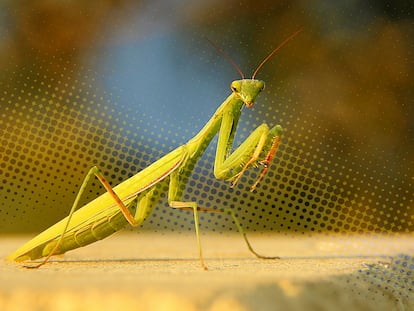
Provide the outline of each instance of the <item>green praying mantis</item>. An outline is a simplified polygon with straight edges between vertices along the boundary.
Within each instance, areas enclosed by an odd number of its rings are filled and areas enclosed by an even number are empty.
[[[215,135],[219,133],[214,166],[214,174],[216,178],[232,181],[231,187],[234,187],[248,168],[263,164],[263,169],[251,188],[252,192],[266,173],[281,141],[282,127],[278,125],[270,128],[264,123],[259,126],[233,151],[232,145],[243,106],[251,108],[260,92],[264,89],[265,83],[255,78],[262,66],[283,46],[302,31],[298,30],[286,39],[269,54],[258,66],[250,79],[246,79],[238,66],[218,47],[212,43],[236,69],[241,76],[241,80],[236,80],[231,83],[231,93],[201,130],[185,144],[178,147],[133,176],[112,188],[96,165],[90,169],[81,185],[68,216],[36,236],[7,257],[7,259],[19,262],[44,258],[42,262],[24,266],[28,268],[38,268],[47,263],[51,256],[65,253],[70,250],[85,246],[109,236],[127,225],[138,226],[144,222],[166,191],[169,207],[182,210],[189,210],[193,212],[199,260],[203,269],[208,270],[203,258],[199,229],[199,212],[225,213],[231,216],[250,251],[259,258],[268,259],[279,258],[263,256],[255,252],[234,212],[230,209],[200,208],[196,202],[182,201],[185,186],[195,165]],[[94,175],[106,189],[105,193],[78,209],[79,201],[89,181]]]

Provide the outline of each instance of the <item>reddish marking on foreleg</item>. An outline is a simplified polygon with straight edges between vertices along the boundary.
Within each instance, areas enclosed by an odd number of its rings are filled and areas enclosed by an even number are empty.
[[[270,163],[275,155],[277,151],[280,144],[281,139],[280,136],[275,136],[274,140],[268,154],[267,153],[266,159],[260,162],[264,165],[264,167],[260,175],[256,181],[253,185],[250,190],[252,192],[254,191],[256,187],[263,178],[265,175],[270,165]]]

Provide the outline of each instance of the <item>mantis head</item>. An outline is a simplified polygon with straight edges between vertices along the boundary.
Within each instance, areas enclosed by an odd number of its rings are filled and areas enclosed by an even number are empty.
[[[254,79],[258,72],[269,59],[279,50],[286,44],[299,34],[303,29],[299,29],[280,44],[258,65],[253,74],[251,79],[246,79],[243,73],[235,62],[219,47],[213,42],[209,40],[208,41],[230,62],[240,75],[242,79],[240,80],[236,80],[231,83],[231,89],[233,93],[239,96],[241,100],[245,103],[248,108],[252,107],[256,98],[260,92],[264,89],[265,85],[263,81]]]
[[[243,79],[241,80],[236,80],[231,83],[231,88],[232,92],[238,96],[245,104],[248,108],[252,107],[256,98],[263,89],[264,89],[265,85],[264,81],[253,79]]]

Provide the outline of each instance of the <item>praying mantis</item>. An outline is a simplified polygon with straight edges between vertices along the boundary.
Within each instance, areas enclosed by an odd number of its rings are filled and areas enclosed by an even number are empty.
[[[259,126],[233,151],[233,142],[243,106],[250,109],[265,86],[264,82],[255,78],[262,66],[283,46],[302,31],[298,30],[286,39],[269,54],[258,66],[250,79],[246,79],[238,66],[218,47],[212,43],[236,69],[242,78],[231,83],[231,93],[219,107],[211,118],[199,132],[185,144],[176,148],[133,176],[112,188],[100,170],[95,166],[90,169],[80,187],[68,216],[38,235],[11,254],[6,259],[19,262],[44,258],[42,262],[23,266],[27,268],[39,268],[48,262],[51,257],[98,241],[118,231],[127,225],[138,226],[144,222],[165,192],[170,207],[182,210],[189,210],[193,212],[199,260],[203,269],[208,270],[203,258],[199,229],[199,212],[224,213],[232,217],[250,252],[262,259],[278,259],[258,254],[252,247],[234,211],[228,208],[222,209],[199,207],[196,202],[182,201],[185,186],[195,165],[213,138],[218,133],[218,139],[215,157],[214,174],[216,178],[231,181],[233,188],[248,168],[260,165],[264,166],[259,176],[252,186],[250,191],[254,190],[269,168],[269,164],[277,152],[282,137],[282,127],[278,125],[271,128],[264,123]],[[105,193],[78,209],[79,201],[89,181],[94,175],[106,189]]]

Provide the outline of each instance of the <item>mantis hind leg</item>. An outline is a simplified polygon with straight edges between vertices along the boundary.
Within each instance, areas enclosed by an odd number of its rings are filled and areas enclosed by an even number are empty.
[[[239,232],[242,236],[250,252],[256,256],[257,258],[264,259],[280,259],[280,257],[276,256],[265,256],[260,254],[255,251],[251,245],[243,228],[238,220],[234,211],[228,208],[224,208],[226,209],[217,210],[213,209],[205,209],[206,212],[214,212],[225,213],[231,216]]]
[[[67,221],[57,242],[53,248],[45,258],[43,261],[36,265],[30,266],[26,265],[23,267],[30,269],[35,269],[40,267],[46,264],[51,257],[56,253],[60,246],[63,240],[65,234],[69,226],[73,214],[76,210],[79,204],[80,199],[82,195],[85,190],[88,183],[92,176],[96,176],[98,179],[113,198],[115,202],[127,220],[133,226],[135,223],[134,217],[113,190],[112,188],[106,180],[100,170],[94,165],[88,172],[81,185],[67,218]]]
[[[228,208],[222,209],[218,209],[197,207],[196,202],[180,202],[174,201],[170,203],[171,207],[180,209],[181,210],[187,210],[194,211],[195,224],[197,237],[200,260],[202,265],[205,270],[207,270],[207,268],[202,257],[201,242],[200,244],[199,229],[198,212],[223,213],[231,216],[239,232],[242,236],[244,240],[249,251],[258,258],[263,259],[280,259],[280,257],[274,256],[265,256],[260,254],[254,250],[242,226],[233,210]],[[188,205],[192,205],[191,207]]]

